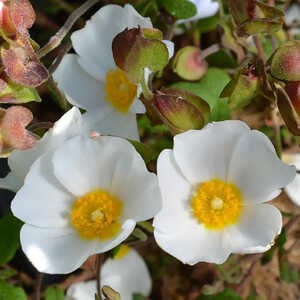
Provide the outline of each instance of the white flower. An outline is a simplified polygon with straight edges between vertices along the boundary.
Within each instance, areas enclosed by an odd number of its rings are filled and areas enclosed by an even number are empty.
[[[290,6],[286,12],[285,20],[287,25],[290,26],[294,25],[293,24],[298,22],[298,28],[292,28],[291,33],[293,36],[299,34],[300,34],[299,22],[300,10],[300,5],[295,3]]]
[[[122,246],[120,252],[127,251],[119,255],[119,252],[114,259],[107,259],[101,269],[101,287],[106,285],[111,287],[121,295],[122,300],[132,300],[134,294],[140,294],[144,296],[149,296],[151,289],[152,281],[147,267],[143,259],[134,249],[130,249],[126,246]],[[67,292],[67,296],[71,300],[94,300],[96,291],[96,281],[92,279],[92,281],[75,284],[70,287]]]
[[[202,130],[193,130],[174,136],[174,150],[164,150],[160,155],[158,161],[158,178],[163,200],[163,207],[160,213],[154,218],[155,238],[160,247],[183,262],[193,264],[202,261],[217,263],[223,263],[231,253],[248,253],[256,250],[260,252],[267,249],[281,229],[282,225],[282,218],[278,209],[273,206],[264,203],[279,195],[280,189],[292,181],[295,176],[295,168],[282,163],[278,158],[271,142],[261,133],[255,130],[251,131],[245,123],[238,121],[226,121],[209,124]]]
[[[290,199],[297,205],[300,205],[300,175],[298,174],[296,174],[296,176],[294,180],[288,185],[285,188],[285,190]],[[294,154],[284,154],[282,158],[283,161],[290,164],[295,165],[296,169],[299,170],[300,170],[300,154],[298,153]]]
[[[33,163],[22,187],[17,193],[12,203],[11,207],[13,214],[24,222],[20,236],[22,249],[35,267],[40,271],[46,273],[68,273],[75,270],[91,255],[108,251],[124,241],[132,232],[137,222],[152,218],[160,210],[161,200],[157,180],[155,175],[147,171],[144,161],[131,144],[125,140],[115,137],[101,136],[93,139],[82,136],[75,136],[65,142],[53,151],[48,151]]]
[[[178,24],[184,23],[192,21],[196,21],[200,19],[205,18],[212,16],[216,14],[219,8],[219,5],[217,1],[209,0],[188,0],[191,2],[196,5],[197,11],[196,15],[191,18],[185,19],[181,19],[176,22]]]
[[[94,129],[100,133],[120,136],[137,140],[139,139],[136,120],[136,113],[145,113],[145,107],[138,98],[138,87],[127,79],[126,73],[117,68],[113,58],[112,49],[112,42],[115,36],[127,28],[131,28],[140,26],[143,28],[153,28],[152,24],[150,19],[141,17],[130,4],[124,7],[113,5],[106,5],[97,12],[87,23],[84,28],[73,33],[71,39],[75,50],[77,54],[69,54],[65,56],[61,64],[54,74],[54,78],[58,83],[58,87],[63,90],[70,102],[79,107],[87,110],[86,116],[91,115],[91,118],[95,120]],[[169,41],[164,41],[169,50],[170,56],[173,54],[173,43]]]
[[[41,139],[37,141],[35,147],[24,151],[14,150],[8,158],[8,164],[11,171],[5,178],[0,178],[0,188],[8,189],[15,192],[23,185],[25,177],[34,161],[43,154],[48,151],[52,151],[68,139],[76,135],[84,134],[84,133],[88,134],[89,130],[87,122],[87,118],[84,126],[81,114],[78,108],[73,107],[58,120],[51,129],[48,130]]]

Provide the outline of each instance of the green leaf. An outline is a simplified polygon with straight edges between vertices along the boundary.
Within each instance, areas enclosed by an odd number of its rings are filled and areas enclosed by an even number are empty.
[[[14,256],[16,252],[19,247],[19,233],[23,223],[12,215],[12,213],[8,213],[8,214],[0,219],[0,264],[3,264],[9,262]]]
[[[46,289],[45,296],[45,300],[64,300],[64,293],[62,289],[60,287],[56,286],[57,287],[50,287]]]
[[[140,155],[141,155],[145,162],[146,163],[150,162],[151,160],[155,158],[156,153],[155,152],[152,148],[145,144],[129,139],[128,140],[135,148]]]
[[[0,92],[0,102],[3,103],[26,103],[34,101],[37,102],[41,102],[41,99],[36,89],[19,85],[9,80],[6,85],[4,89]]]
[[[6,280],[12,277],[17,274],[17,271],[13,269],[7,269],[3,270],[0,270],[0,280]]]
[[[185,19],[190,18],[196,15],[197,11],[196,5],[187,0],[161,0],[160,2],[167,11],[174,17],[178,19]]]
[[[226,289],[222,292],[214,295],[203,295],[196,298],[195,300],[231,300],[243,300],[243,298],[239,296],[236,292],[230,289]]]
[[[252,288],[247,298],[247,300],[263,300],[257,293],[255,288]]]
[[[204,18],[199,20],[196,25],[198,30],[202,33],[206,33],[211,31],[215,29],[219,23],[220,21],[220,20],[219,16],[211,16],[213,17]]]
[[[222,49],[206,57],[206,60],[210,66],[212,66],[220,68],[237,68],[238,66],[237,62],[236,61],[231,54],[228,53],[224,50]]]
[[[5,283],[4,281],[0,281],[0,300],[27,300],[27,297],[23,289],[19,287],[12,286]]]
[[[207,73],[200,81],[196,82],[180,82],[176,83],[171,86],[173,88],[177,88],[184,89],[193,93],[201,98],[207,102],[210,106],[212,111],[210,121],[218,121],[228,119],[230,115],[230,111],[227,103],[227,99],[221,99],[220,95],[225,86],[227,85],[230,80],[230,76],[224,71],[220,69],[216,68],[210,68]]]
[[[149,14],[153,12],[157,12],[158,11],[158,7],[156,1],[154,0],[144,0],[134,5],[135,9],[139,12],[139,14],[145,17],[145,16],[149,16]]]

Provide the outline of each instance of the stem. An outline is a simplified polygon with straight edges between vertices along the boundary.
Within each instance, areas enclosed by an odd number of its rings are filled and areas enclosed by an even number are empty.
[[[41,290],[43,275],[44,274],[39,272],[37,276],[36,283],[36,292],[35,290],[36,298],[35,296],[36,300],[40,300],[41,298]]]
[[[297,215],[295,216],[289,220],[283,228],[287,233],[291,228],[292,226],[300,220],[300,215]]]
[[[100,300],[102,300],[101,283],[101,275],[100,277],[101,267],[102,266],[104,259],[104,254],[99,254],[97,255],[96,272],[96,276],[97,288],[97,292],[99,299]]]
[[[261,43],[258,36],[256,35],[253,36],[253,37],[255,45],[257,49],[259,57],[261,58],[264,64],[266,63],[266,59]]]
[[[280,126],[279,122],[280,122],[278,115],[277,107],[274,107],[272,111],[272,120],[274,128],[275,136],[275,148],[278,156],[281,160],[282,154],[282,144]]]
[[[61,28],[49,41],[44,47],[39,50],[37,55],[40,58],[44,56],[60,45],[60,44],[65,37],[71,29],[75,22],[87,11],[93,6],[101,0],[87,0],[87,1],[73,12],[69,17],[65,23]]]
[[[49,70],[49,74],[53,74],[58,67],[61,62],[63,58],[66,54],[72,47],[72,44],[70,40],[69,40],[64,44],[63,44],[61,48],[60,47],[59,52],[55,60],[51,66],[50,66]]]
[[[201,53],[198,58],[200,59],[198,60],[203,60],[208,56],[220,50],[220,46],[218,44],[214,44],[204,50],[201,51]]]

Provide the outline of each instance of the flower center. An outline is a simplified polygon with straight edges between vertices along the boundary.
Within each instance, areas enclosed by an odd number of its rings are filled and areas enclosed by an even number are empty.
[[[104,190],[97,189],[95,191],[88,193],[83,196],[78,198],[73,205],[70,217],[71,223],[75,228],[81,237],[85,239],[93,239],[98,238],[102,240],[108,239],[113,237],[120,231],[121,225],[118,221],[121,214],[123,205],[121,201]]]
[[[201,183],[198,187],[196,192],[191,201],[191,205],[194,217],[208,229],[220,230],[229,225],[236,223],[241,215],[242,207],[242,195],[239,189],[233,183],[226,183],[218,179],[213,179],[203,183]]]
[[[111,70],[107,73],[106,78],[105,93],[106,91],[106,100],[111,102],[114,108],[118,110],[123,113],[127,113],[129,109],[137,95],[137,86],[129,81],[125,72],[118,68],[115,70]]]

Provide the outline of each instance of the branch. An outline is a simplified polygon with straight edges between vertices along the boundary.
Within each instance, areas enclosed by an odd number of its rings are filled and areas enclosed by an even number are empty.
[[[262,47],[261,43],[258,36],[256,35],[253,36],[253,37],[255,45],[257,49],[259,57],[261,58],[264,64],[266,63],[266,59],[263,48]]]
[[[75,22],[93,6],[101,0],[87,0],[87,1],[73,12],[69,17],[65,23],[61,28],[49,41],[44,47],[39,50],[37,54],[39,58],[43,57],[54,49],[59,46],[62,41],[71,29]]]

